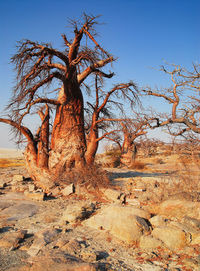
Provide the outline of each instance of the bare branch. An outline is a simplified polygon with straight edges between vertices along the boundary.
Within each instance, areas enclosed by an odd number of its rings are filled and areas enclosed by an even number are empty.
[[[109,135],[113,134],[117,132],[120,132],[120,130],[116,129],[117,130],[113,130],[109,132],[104,133],[102,136],[96,139],[97,142],[101,140]]]
[[[18,129],[18,131],[24,135],[27,139],[30,142],[34,145],[35,145],[35,141],[33,136],[31,132],[27,127],[23,126],[20,125],[12,120],[3,118],[0,118],[0,122],[2,122],[10,125]]]
[[[82,73],[78,75],[78,83],[81,84],[88,76],[89,75],[94,72],[96,72],[96,69],[100,68],[113,61],[114,59],[113,57],[109,57],[109,58],[101,60],[97,62],[93,65],[92,65],[85,69]]]

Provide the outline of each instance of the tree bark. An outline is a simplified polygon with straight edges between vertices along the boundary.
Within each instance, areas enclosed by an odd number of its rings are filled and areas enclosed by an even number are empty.
[[[99,140],[98,142],[97,138],[98,140],[98,132],[95,128],[91,127],[91,131],[89,137],[87,141],[87,150],[85,154],[86,163],[89,165],[92,165],[94,163],[95,157],[98,147]]]
[[[46,106],[46,111],[44,115],[44,113],[40,111],[39,114],[42,121],[42,125],[41,126],[39,139],[37,157],[37,165],[39,168],[43,168],[48,169],[49,151],[49,109],[47,104]]]
[[[51,140],[51,149],[49,159],[49,166],[50,170],[56,171],[58,173],[62,173],[68,168],[79,168],[85,166],[85,160],[84,156],[86,148],[86,144],[84,128],[83,98],[81,91],[78,84],[74,83],[67,83],[61,91],[59,96],[59,100],[61,104],[57,106]]]

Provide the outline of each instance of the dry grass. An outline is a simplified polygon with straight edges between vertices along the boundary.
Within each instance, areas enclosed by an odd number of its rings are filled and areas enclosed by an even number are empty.
[[[176,171],[175,175],[169,175],[165,181],[158,183],[157,189],[151,189],[151,193],[155,201],[161,201],[165,200],[169,198],[178,199],[183,199],[193,201],[200,201],[200,160],[197,156],[180,154],[178,159],[177,159],[175,164],[176,166]]]
[[[25,163],[23,159],[21,158],[0,158],[0,168],[14,167],[23,166],[25,165]]]
[[[113,168],[114,166],[114,168],[119,166],[120,165],[121,151],[117,149],[112,149],[114,150],[109,150],[105,152],[104,157],[102,157],[101,161],[101,165],[104,167]]]
[[[68,172],[64,172],[63,174],[60,174],[59,179],[62,183],[70,184],[73,179],[74,186],[78,185],[84,187],[89,190],[97,189],[103,187],[109,187],[110,185],[110,181],[107,172],[97,166],[90,166],[77,170],[72,170]]]
[[[139,161],[136,161],[132,162],[132,164],[128,167],[131,169],[136,169],[140,170],[145,169],[146,165],[144,162]]]

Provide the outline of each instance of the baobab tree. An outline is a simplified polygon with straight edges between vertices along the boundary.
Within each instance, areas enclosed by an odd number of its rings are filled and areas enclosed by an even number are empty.
[[[128,163],[133,163],[136,157],[137,151],[137,146],[136,139],[137,139],[142,136],[147,134],[147,130],[149,127],[148,120],[143,118],[142,114],[134,113],[135,116],[131,119],[125,119],[119,122],[119,124],[121,127],[123,142],[122,140],[121,151],[121,162],[125,164]]]
[[[99,142],[103,139],[108,139],[110,135],[115,135],[122,130],[117,127],[117,122],[121,121],[122,119],[116,117],[115,111],[122,114],[124,110],[122,101],[126,102],[126,109],[129,103],[131,107],[137,103],[139,103],[137,86],[132,82],[126,83],[122,83],[115,85],[108,91],[103,90],[102,86],[98,86],[98,78],[96,75],[95,82],[95,102],[96,103],[92,104],[88,102],[88,106],[87,111],[89,114],[89,122],[86,129],[87,133],[86,137],[87,141],[87,150],[85,156],[87,164],[93,164],[98,147]],[[99,134],[101,130],[101,135]]]
[[[75,168],[77,169],[85,166],[85,153],[87,148],[86,143],[84,127],[84,112],[83,89],[86,80],[90,75],[95,74],[102,78],[111,78],[114,74],[103,71],[103,67],[114,61],[114,57],[105,51],[95,39],[95,26],[97,22],[97,17],[84,15],[83,21],[80,25],[75,21],[71,22],[75,33],[70,41],[65,34],[62,35],[65,48],[61,51],[54,48],[49,44],[45,44],[28,40],[23,40],[17,44],[17,52],[12,58],[12,62],[15,66],[17,73],[17,82],[13,91],[13,95],[7,108],[9,112],[8,116],[0,118],[0,122],[7,123],[13,127],[26,138],[27,142],[26,152],[25,152],[28,171],[33,179],[37,181],[40,186],[47,190],[54,185],[54,176],[57,176],[59,172],[63,172],[68,169]],[[41,120],[40,126],[36,135],[23,123],[26,116],[36,111],[40,116]],[[57,81],[60,87],[53,93],[49,90]],[[50,124],[49,119],[53,119],[52,130],[49,128]],[[37,107],[41,104],[41,108]],[[55,111],[55,117],[53,112],[51,111]]]
[[[122,117],[124,118],[114,119],[110,119],[113,121],[115,125],[114,124],[115,129],[111,129],[109,133],[107,133],[103,134],[104,138],[116,144],[117,148],[120,152],[121,162],[124,164],[128,164],[132,163],[135,159],[137,151],[137,144],[136,140],[142,136],[146,135],[148,131],[149,127],[149,122],[147,116],[142,113],[143,112],[138,113],[133,111],[130,115],[133,118],[129,118],[125,116]],[[102,118],[103,122],[105,121]]]
[[[189,132],[191,133],[200,134],[200,100],[199,96],[200,90],[200,64],[193,64],[192,68],[190,71],[178,65],[167,65],[161,67],[161,71],[169,76],[172,84],[168,87],[164,89],[158,89],[154,90],[149,87],[142,91],[147,95],[154,96],[154,97],[162,99],[170,104],[171,108],[169,113],[154,113],[151,119],[151,124],[148,126],[153,129],[160,127],[167,127],[170,134],[176,136],[180,136]]]

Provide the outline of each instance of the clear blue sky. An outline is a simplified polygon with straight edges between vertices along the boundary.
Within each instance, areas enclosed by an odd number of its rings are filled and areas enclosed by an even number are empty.
[[[98,15],[102,15],[100,20],[106,24],[98,25],[98,31],[100,35],[98,39],[105,48],[111,53],[119,59],[113,66],[116,77],[113,82],[124,82],[132,80],[141,85],[164,86],[166,81],[163,75],[151,68],[157,68],[165,61],[178,64],[189,67],[192,62],[200,61],[200,34],[199,36],[200,22],[199,14],[200,8],[200,0],[105,0],[98,1],[92,0],[76,0],[72,1],[64,0],[37,0],[33,1],[29,0],[0,0],[0,35],[1,39],[0,48],[0,111],[2,112],[10,96],[12,87],[14,85],[15,75],[12,65],[9,64],[10,58],[15,52],[15,48],[16,42],[24,38],[36,41],[51,42],[55,48],[62,48],[62,40],[60,35],[64,32],[68,36],[69,31],[67,18],[77,18],[84,12],[88,14]],[[9,128],[4,124],[0,124],[0,147],[15,147],[8,135]]]

